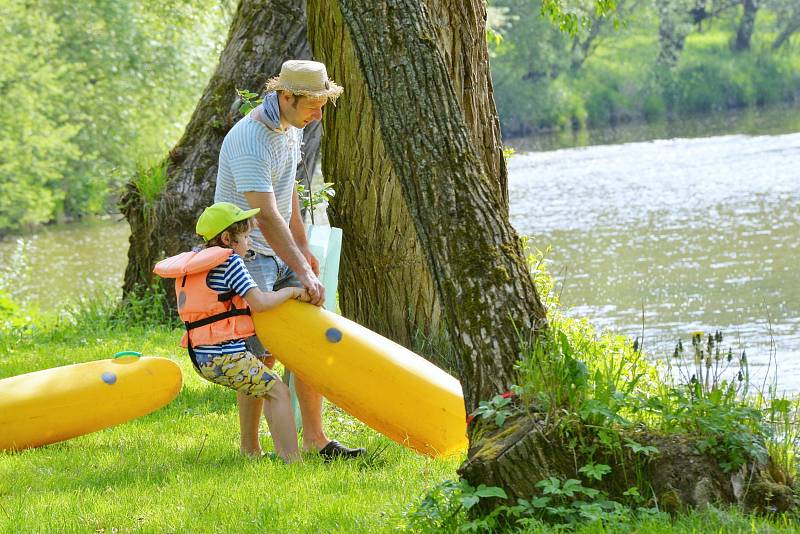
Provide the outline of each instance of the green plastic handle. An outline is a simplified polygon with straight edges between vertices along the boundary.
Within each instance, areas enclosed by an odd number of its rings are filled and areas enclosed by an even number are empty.
[[[143,355],[139,352],[133,351],[122,351],[115,354],[114,354],[113,358],[119,358],[127,356],[131,356],[140,357]]]

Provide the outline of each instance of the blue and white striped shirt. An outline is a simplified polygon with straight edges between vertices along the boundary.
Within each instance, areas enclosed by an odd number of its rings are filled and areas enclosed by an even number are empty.
[[[221,294],[232,290],[237,294],[243,297],[252,288],[258,286],[247,270],[241,257],[234,252],[225,262],[210,270],[206,281],[209,288]],[[242,352],[246,350],[244,339],[238,339],[225,342],[215,345],[201,345],[194,348],[199,365],[205,362],[213,356]]]
[[[251,209],[244,196],[244,192],[270,192],[274,193],[278,210],[288,225],[292,212],[292,194],[295,183],[297,167],[300,161],[303,130],[289,126],[286,131],[274,131],[248,115],[235,124],[225,137],[220,150],[218,170],[214,202],[231,202],[243,209]],[[271,256],[276,255],[257,227],[252,233],[252,247],[255,252]]]

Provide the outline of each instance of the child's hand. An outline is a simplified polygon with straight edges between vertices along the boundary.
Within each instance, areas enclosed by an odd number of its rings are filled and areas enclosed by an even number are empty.
[[[270,369],[273,369],[276,361],[274,356],[268,353],[258,358]]]
[[[294,292],[292,298],[293,298],[302,302],[307,302],[311,301],[310,296],[305,288],[293,288]]]

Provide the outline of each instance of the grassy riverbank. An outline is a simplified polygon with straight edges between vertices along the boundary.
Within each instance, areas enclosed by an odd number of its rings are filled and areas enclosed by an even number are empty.
[[[421,457],[387,440],[332,406],[327,406],[324,415],[329,434],[347,443],[367,446],[372,453],[365,461],[325,464],[311,457],[302,465],[286,466],[271,460],[253,461],[244,459],[237,453],[238,427],[233,393],[200,380],[176,343],[181,330],[159,324],[157,309],[141,306],[123,318],[114,315],[112,304],[84,304],[57,320],[43,318],[34,325],[20,317],[7,321],[0,334],[0,378],[66,364],[105,358],[123,349],[174,359],[183,369],[184,385],[177,399],[157,412],[119,426],[57,444],[13,454],[0,454],[0,532],[375,532],[408,531],[449,532],[482,528],[464,514],[465,493],[451,492],[449,499],[423,498],[435,488],[448,488],[461,459],[437,460]],[[578,526],[577,532],[796,532],[800,525],[793,516],[758,517],[713,508],[675,517],[652,511],[640,516],[623,515]],[[575,322],[564,326],[574,347],[579,336],[594,336],[590,327]],[[595,347],[606,349],[630,345],[622,339],[599,338]],[[528,532],[551,532],[553,527],[531,520],[523,528]],[[266,449],[272,448],[268,435],[262,436]]]

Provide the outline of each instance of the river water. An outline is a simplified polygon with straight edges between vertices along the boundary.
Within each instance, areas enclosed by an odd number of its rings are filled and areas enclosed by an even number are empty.
[[[511,142],[520,151],[508,161],[511,223],[539,249],[551,246],[547,266],[555,276],[562,303],[575,317],[585,317],[600,328],[643,339],[645,350],[657,358],[669,354],[680,337],[688,348],[691,332],[721,329],[735,352],[747,351],[754,383],[775,380],[779,389],[800,392],[800,132],[800,110],[791,108],[712,117],[704,120],[583,133],[576,136],[544,136]],[[0,241],[0,288],[30,307],[54,312],[80,297],[91,298],[98,293],[118,295],[126,262],[128,226],[119,216],[109,219],[49,227],[26,237]]]
[[[775,130],[800,131],[800,109],[784,109],[772,121],[760,116],[754,125],[752,115],[695,127],[694,131],[711,137],[657,139],[662,132],[633,127],[637,137],[656,137],[651,141],[592,146],[594,139],[584,138],[585,147],[520,153],[509,160],[510,219],[519,232],[530,236],[536,248],[553,247],[547,257],[549,270],[556,275],[561,301],[573,317],[585,317],[594,325],[633,337],[643,337],[646,351],[663,358],[672,352],[679,338],[689,350],[692,331],[724,331],[724,347],[730,346],[736,355],[746,349],[754,384],[775,383],[780,391],[800,391],[800,133],[779,133]],[[556,146],[558,138],[539,138],[534,143]],[[618,140],[633,135],[624,130],[614,135]],[[719,130],[748,132],[717,136]],[[523,148],[535,144],[524,139],[517,144]]]

